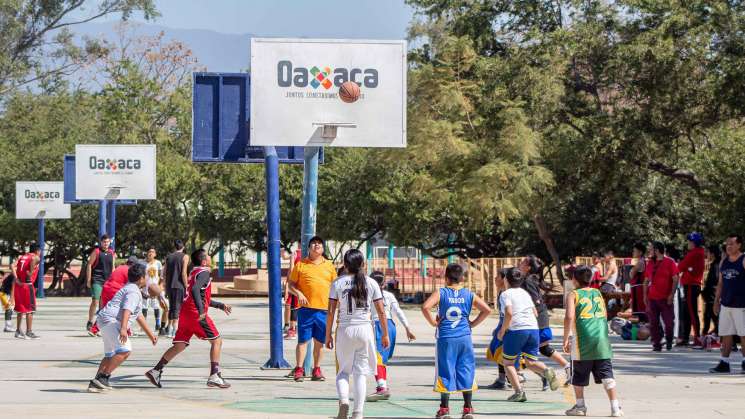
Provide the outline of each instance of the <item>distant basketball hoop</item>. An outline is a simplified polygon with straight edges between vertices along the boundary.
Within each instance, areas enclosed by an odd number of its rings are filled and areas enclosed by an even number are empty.
[[[108,189],[104,199],[111,200],[117,200],[120,195],[122,190],[127,188],[126,186],[120,185],[109,185],[105,187]]]
[[[331,122],[313,122],[312,125],[320,127],[321,130],[320,137],[325,140],[334,140],[337,136],[337,128],[357,128],[357,124],[353,123]]]

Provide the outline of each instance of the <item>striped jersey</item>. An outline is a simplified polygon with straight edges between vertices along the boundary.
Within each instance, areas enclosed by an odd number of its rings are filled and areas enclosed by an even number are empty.
[[[612,351],[608,336],[607,313],[603,297],[598,289],[588,287],[573,291],[575,306],[575,319],[573,327],[574,343],[572,350],[572,356],[574,360],[599,360],[612,358]]]
[[[440,298],[438,311],[439,321],[437,332],[437,338],[453,338],[465,336],[471,334],[469,319],[473,301],[473,293],[469,290],[465,288],[460,288],[444,287],[439,290],[440,294]]]

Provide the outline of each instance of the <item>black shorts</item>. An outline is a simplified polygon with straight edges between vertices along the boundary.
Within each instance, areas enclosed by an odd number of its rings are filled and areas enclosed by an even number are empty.
[[[182,303],[184,299],[185,293],[184,289],[177,288],[173,288],[168,290],[169,309],[168,313],[169,319],[178,319]]]
[[[576,386],[585,387],[589,385],[590,373],[592,375],[596,384],[601,384],[601,379],[614,378],[613,374],[612,363],[610,359],[603,359],[599,360],[572,361],[572,378],[571,383]]]

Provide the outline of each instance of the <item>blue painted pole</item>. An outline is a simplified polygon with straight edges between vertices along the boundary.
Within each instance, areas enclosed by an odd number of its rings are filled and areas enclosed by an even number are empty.
[[[109,235],[111,242],[110,247],[116,252],[115,240],[116,228],[116,201],[108,201],[108,208],[109,216],[107,224],[107,234]]]
[[[395,265],[394,264],[394,248],[393,244],[389,244],[388,249],[387,258],[388,256],[388,268],[390,269],[394,269]]]
[[[316,233],[316,216],[317,198],[319,155],[320,147],[304,147],[304,167],[303,190],[302,222],[301,225],[301,248],[303,257],[308,257],[308,245],[310,240]],[[313,340],[307,346],[306,356],[304,362],[305,376],[311,375],[312,365]]]
[[[263,252],[260,250],[258,250],[257,253],[256,257],[257,263],[257,269],[262,269],[263,264],[262,257]]]
[[[279,162],[275,147],[265,147],[265,170],[266,184],[268,237],[268,261],[270,324],[270,359],[264,364],[263,369],[269,369],[290,368],[289,363],[283,358],[282,311],[280,245],[279,172]]]
[[[36,298],[45,298],[44,291],[44,274],[45,268],[44,259],[45,245],[44,247],[45,239],[45,219],[40,217],[38,227],[38,243],[40,250],[40,257],[37,283]]]
[[[105,234],[106,234],[107,208],[107,200],[99,200],[99,224],[97,241],[101,239],[99,238]]]
[[[224,275],[224,263],[225,265],[224,256],[224,248],[223,243],[221,238],[220,240],[218,256],[218,275],[221,279]]]

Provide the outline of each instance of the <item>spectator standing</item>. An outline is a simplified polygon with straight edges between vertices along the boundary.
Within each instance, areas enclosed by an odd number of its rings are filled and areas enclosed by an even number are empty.
[[[600,289],[601,292],[606,293],[615,292],[616,290],[618,275],[619,274],[618,267],[616,263],[613,251],[609,250],[605,252],[603,260],[606,265],[605,273],[601,276],[600,281],[601,282]]]
[[[706,262],[704,246],[704,236],[694,231],[687,236],[688,244],[688,251],[678,266],[682,291],[678,296],[678,303],[680,320],[677,346],[688,346],[690,342],[691,329],[693,332],[693,346],[703,346],[700,337],[701,328],[698,309],[698,302],[701,290]]]
[[[647,261],[645,256],[646,250],[645,244],[638,242],[634,244],[632,254],[634,259],[636,259],[636,263],[632,268],[630,275],[630,287],[631,297],[632,315],[636,316],[640,322],[647,322],[648,320],[644,296],[644,286]]]
[[[711,333],[718,336],[718,315],[714,313],[714,306],[717,286],[719,281],[719,266],[721,262],[721,250],[719,245],[709,245],[706,250],[706,256],[709,263],[709,268],[702,292],[702,296],[704,303],[704,314],[702,334],[705,336]],[[713,324],[713,330],[709,327]]]
[[[730,361],[729,357],[733,346],[734,336],[740,336],[741,349],[743,356],[741,364],[741,373],[745,374],[745,256],[742,252],[742,237],[732,233],[726,240],[726,255],[720,263],[719,282],[716,290],[714,312],[719,315],[719,333],[722,338],[721,347],[721,360],[717,366],[709,370],[712,373],[730,373]]]
[[[665,246],[662,242],[654,241],[653,246],[654,257],[647,265],[644,289],[644,300],[650,320],[650,329],[653,347],[653,351],[660,352],[662,347],[661,341],[663,324],[666,341],[666,347],[668,351],[672,349],[674,334],[674,317],[673,298],[678,285],[679,275],[677,265],[673,259],[665,255]]]
[[[175,251],[168,255],[161,275],[165,278],[166,292],[169,304],[168,322],[165,328],[164,335],[170,337],[175,337],[181,306],[186,296],[186,290],[188,286],[188,273],[189,257],[184,251],[184,243],[177,238],[174,242]]]

